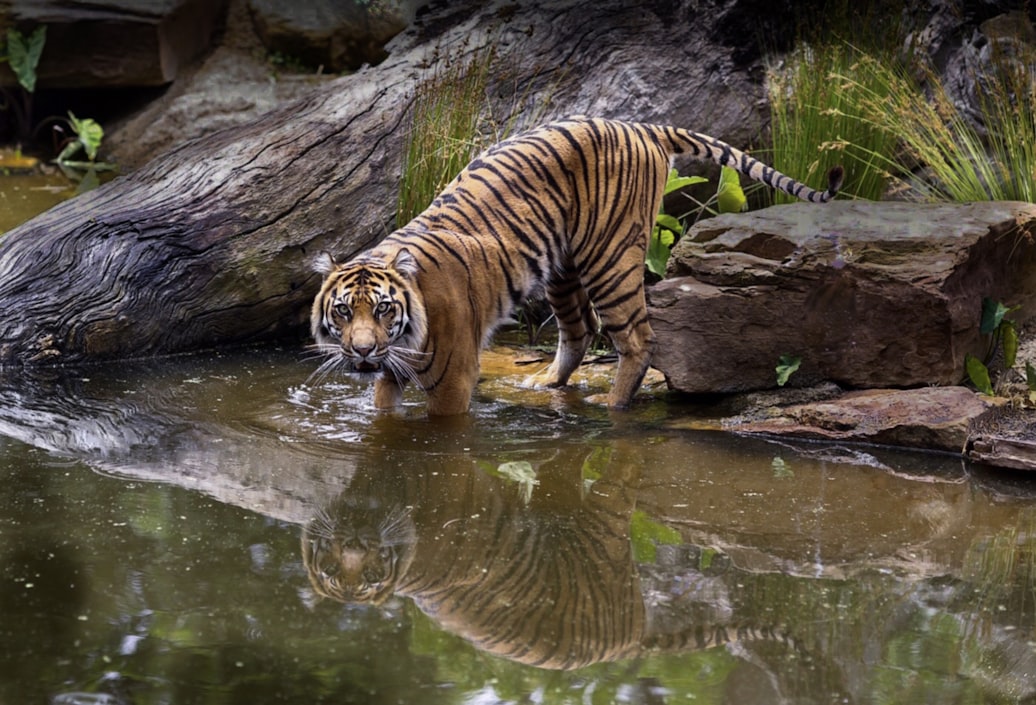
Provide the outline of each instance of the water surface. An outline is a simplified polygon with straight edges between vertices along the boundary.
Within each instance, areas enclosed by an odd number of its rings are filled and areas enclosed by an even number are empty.
[[[11,371],[0,382],[0,703],[858,703],[1036,703],[1035,494],[1026,477],[985,471],[954,458],[868,447],[800,446],[674,428],[682,417],[708,411],[669,400],[642,401],[631,413],[614,414],[582,401],[582,391],[532,393],[494,375],[481,386],[470,417],[426,420],[417,394],[400,415],[373,414],[367,386],[350,378],[306,383],[316,363],[289,349],[187,357],[28,376]],[[357,605],[317,596],[302,560],[302,529],[321,514],[345,532],[393,513],[404,518],[397,577],[383,602]]]

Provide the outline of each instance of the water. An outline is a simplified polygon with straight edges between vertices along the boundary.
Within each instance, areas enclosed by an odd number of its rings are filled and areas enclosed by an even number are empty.
[[[418,394],[399,415],[374,415],[365,385],[348,379],[306,384],[315,363],[289,348],[185,357],[30,377],[12,370],[0,383],[0,703],[741,703],[1036,703],[1035,494],[1027,478],[969,467],[956,458],[865,448],[786,444],[678,429],[684,417],[709,411],[656,400],[619,415],[580,402],[582,392],[531,393],[491,369],[468,417],[444,421],[424,419]],[[341,532],[396,516],[397,581],[379,604],[346,604],[318,595],[302,559],[302,528],[323,512]]]
[[[0,150],[0,236],[29,219],[71,197],[77,193],[77,184],[60,173],[43,174],[39,173],[27,174],[23,173],[7,174],[3,168],[3,150]]]

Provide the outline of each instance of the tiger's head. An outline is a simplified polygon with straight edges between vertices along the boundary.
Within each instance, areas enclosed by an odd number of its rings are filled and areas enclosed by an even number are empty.
[[[320,513],[305,526],[301,539],[303,563],[315,594],[342,602],[380,604],[391,595],[413,559],[417,534],[409,512],[401,507],[384,508],[377,502],[364,498],[350,498]]]
[[[427,329],[425,310],[414,280],[420,268],[413,255],[406,248],[400,248],[388,264],[369,253],[344,264],[339,264],[329,257],[328,262],[318,269],[327,275],[311,309],[311,331],[319,351],[328,357],[317,372],[323,374],[335,370],[348,372],[371,373],[388,370],[402,380],[416,380],[414,369]]]

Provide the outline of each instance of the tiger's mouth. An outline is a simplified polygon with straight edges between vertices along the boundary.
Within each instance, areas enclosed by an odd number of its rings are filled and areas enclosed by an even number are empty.
[[[370,373],[379,371],[381,368],[381,364],[376,362],[370,361],[362,360],[360,361],[354,361],[352,367],[355,372],[364,373]]]

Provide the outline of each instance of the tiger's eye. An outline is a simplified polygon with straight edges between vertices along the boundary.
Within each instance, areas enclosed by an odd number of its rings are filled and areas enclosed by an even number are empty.
[[[391,307],[390,302],[386,301],[380,301],[376,307],[374,312],[376,316],[380,317],[386,315],[390,311]]]
[[[334,306],[334,311],[340,316],[347,319],[351,317],[351,311],[348,305],[343,303],[339,303]]]

